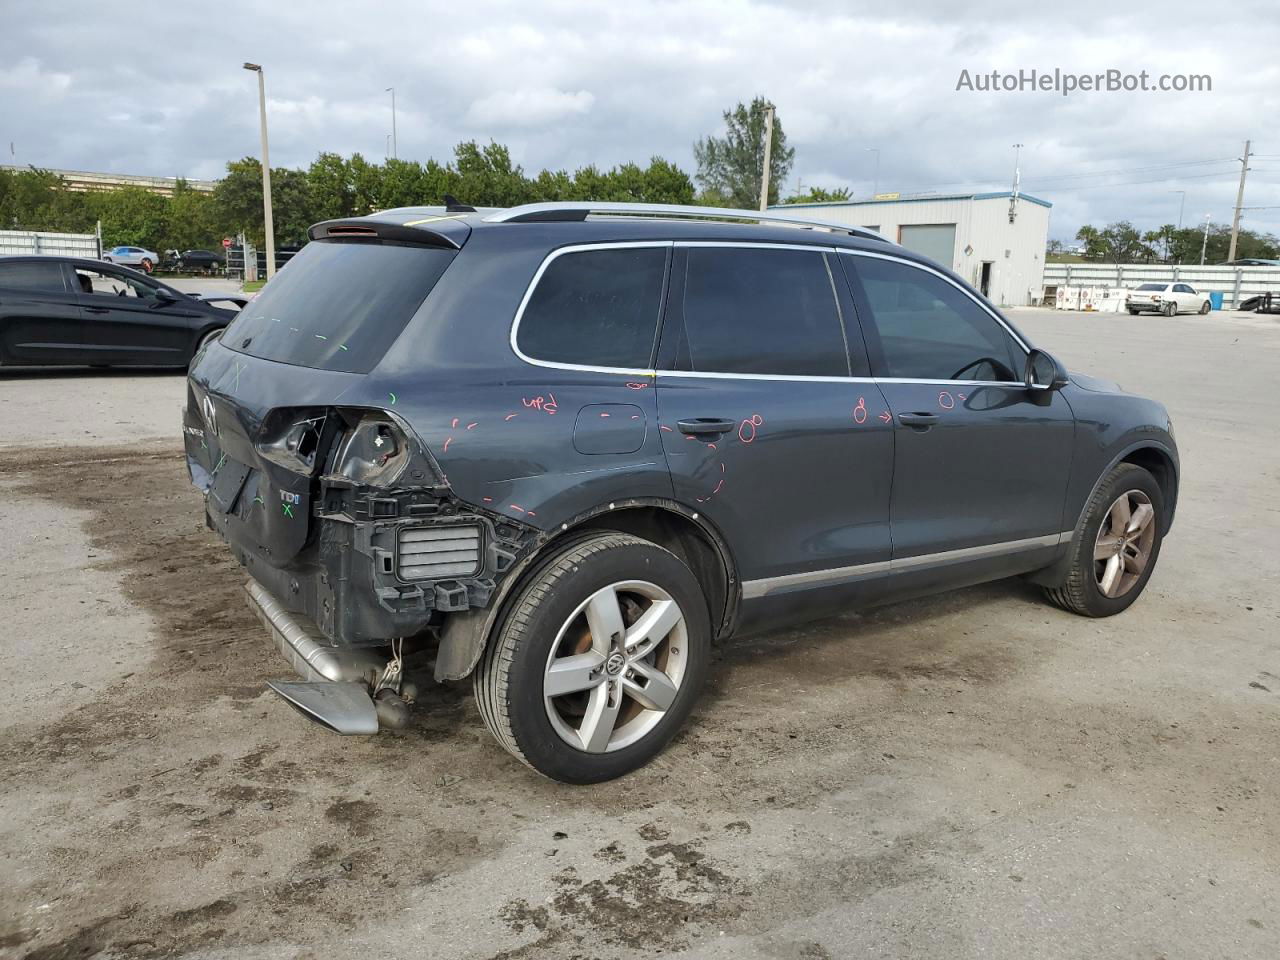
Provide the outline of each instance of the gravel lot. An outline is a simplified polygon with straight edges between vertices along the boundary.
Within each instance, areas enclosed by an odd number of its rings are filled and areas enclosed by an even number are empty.
[[[240,599],[241,573],[202,523],[199,497],[186,482],[177,440],[184,381],[171,373],[0,372],[0,610],[0,668],[9,683],[0,712],[0,957],[436,958],[692,956],[714,958],[1182,958],[1279,956],[1280,755],[1280,428],[1273,413],[1280,360],[1280,321],[1218,314],[1174,319],[1014,311],[1016,323],[1069,364],[1165,400],[1175,419],[1185,467],[1178,519],[1144,599],[1120,618],[1092,622],[1052,609],[1020,581],[1000,583],[767,635],[720,649],[705,700],[674,745],[653,765],[621,782],[579,789],[546,782],[512,760],[485,733],[465,685],[431,688],[405,734],[343,739],[308,725],[263,688],[264,678],[286,674]]]

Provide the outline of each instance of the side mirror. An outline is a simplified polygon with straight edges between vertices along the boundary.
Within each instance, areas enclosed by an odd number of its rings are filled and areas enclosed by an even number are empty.
[[[158,302],[171,303],[178,301],[178,297],[171,291],[164,287],[156,287],[155,297]]]
[[[1060,389],[1067,384],[1069,380],[1067,371],[1053,356],[1044,351],[1033,348],[1028,354],[1024,370],[1024,382],[1027,389],[1035,391]]]

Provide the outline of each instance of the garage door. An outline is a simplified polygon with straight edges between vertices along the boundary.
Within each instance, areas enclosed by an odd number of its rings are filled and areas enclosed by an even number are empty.
[[[955,236],[956,226],[953,222],[949,224],[934,224],[902,225],[899,229],[899,242],[903,247],[928,257],[950,270],[954,267]]]

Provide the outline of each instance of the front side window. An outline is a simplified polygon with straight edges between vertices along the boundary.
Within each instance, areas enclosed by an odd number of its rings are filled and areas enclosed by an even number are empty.
[[[850,368],[841,313],[828,257],[820,250],[738,247],[688,247],[682,308],[683,326],[679,329],[675,363],[677,370],[753,375],[849,377]]]
[[[65,286],[61,266],[56,262],[14,262],[0,264],[0,288],[46,293],[65,293]]]
[[[668,251],[666,247],[606,248],[568,252],[553,259],[543,271],[521,315],[515,342],[521,353],[534,360],[597,367],[641,369],[650,368],[661,304]]]
[[[75,269],[78,288],[78,292],[86,294],[152,300],[156,299],[156,288],[133,278],[105,271],[81,267]]]
[[[845,257],[861,281],[881,343],[885,370],[880,375],[890,378],[931,380],[1020,381],[1026,355],[1002,325],[956,286],[935,273],[901,262],[874,257]]]

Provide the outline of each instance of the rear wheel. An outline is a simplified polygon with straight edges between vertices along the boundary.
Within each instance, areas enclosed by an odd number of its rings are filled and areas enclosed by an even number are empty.
[[[1140,311],[1135,308],[1129,308],[1128,310],[1129,314],[1133,316],[1137,316]]]
[[[710,655],[710,626],[705,599],[694,575],[677,557],[658,545],[630,535],[605,532],[569,547],[546,563],[517,594],[504,621],[489,642],[472,681],[478,705],[490,731],[507,750],[545,776],[567,783],[591,783],[616,778],[645,764],[661,750],[685,721],[705,681]]]
[[[1136,465],[1124,463],[1113,469],[1091,497],[1082,522],[1075,532],[1069,570],[1063,585],[1045,590],[1049,599],[1062,608],[1089,617],[1111,616],[1128,608],[1143,591],[1158,559],[1165,523],[1165,508],[1161,488],[1150,472]]]

